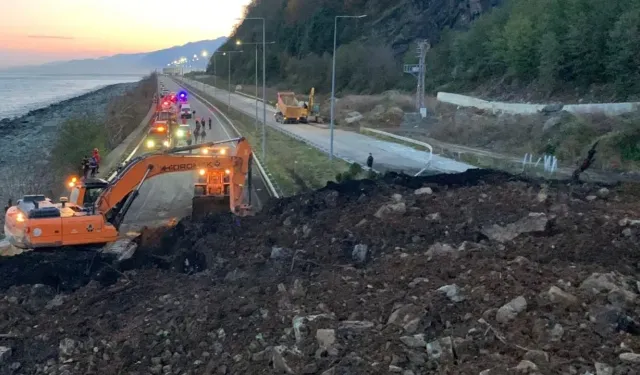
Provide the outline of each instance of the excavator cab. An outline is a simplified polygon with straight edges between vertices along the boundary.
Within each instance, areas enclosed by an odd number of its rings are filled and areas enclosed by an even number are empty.
[[[108,187],[109,183],[103,179],[88,179],[80,184],[77,184],[72,187],[68,200],[71,204],[88,209],[95,209],[95,205],[102,192]]]

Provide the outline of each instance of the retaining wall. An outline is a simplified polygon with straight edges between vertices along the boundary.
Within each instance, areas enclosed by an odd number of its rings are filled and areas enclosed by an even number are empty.
[[[547,106],[553,106],[550,104],[534,104],[512,103],[489,101],[469,96],[444,92],[438,92],[437,99],[442,102],[464,107],[472,107],[497,113],[501,112],[515,114],[534,114],[539,112]],[[577,114],[589,114],[600,113],[609,116],[614,116],[636,111],[640,109],[640,102],[627,102],[625,103],[601,103],[579,104],[572,104],[564,105],[562,109],[569,112]]]

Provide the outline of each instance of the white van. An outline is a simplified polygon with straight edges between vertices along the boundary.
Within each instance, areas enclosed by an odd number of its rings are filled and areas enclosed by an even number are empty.
[[[180,114],[181,118],[191,119],[193,114],[193,112],[189,104],[187,103],[183,103],[185,104],[181,104],[180,110]]]

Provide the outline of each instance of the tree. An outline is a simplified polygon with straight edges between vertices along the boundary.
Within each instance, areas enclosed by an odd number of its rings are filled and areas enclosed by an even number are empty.
[[[505,26],[503,33],[503,37],[506,43],[506,52],[505,57],[508,65],[514,75],[521,79],[528,80],[536,76],[536,70],[538,59],[537,55],[536,40],[533,24],[528,16],[519,16],[510,19]]]
[[[609,34],[608,47],[608,54],[607,73],[616,86],[620,97],[624,97],[633,92],[637,92],[640,87],[640,74],[638,70],[640,65],[640,12],[637,8],[627,13],[621,15]]]
[[[540,62],[538,68],[538,78],[542,87],[550,92],[556,87],[557,81],[561,67],[562,57],[562,51],[560,43],[558,42],[556,34],[551,31],[544,34],[540,42],[539,48]]]

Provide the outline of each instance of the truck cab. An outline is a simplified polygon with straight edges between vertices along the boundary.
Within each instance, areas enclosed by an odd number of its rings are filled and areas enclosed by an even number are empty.
[[[145,149],[149,150],[153,150],[166,149],[171,147],[172,143],[172,133],[168,121],[155,121],[150,128],[148,133],[144,141]]]
[[[180,105],[180,117],[183,119],[191,119],[193,115],[195,112],[193,111],[188,103],[184,103]]]

